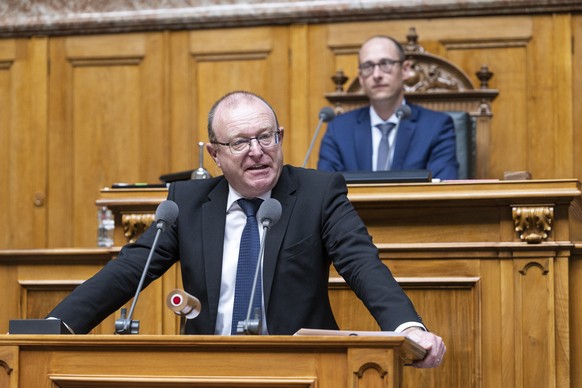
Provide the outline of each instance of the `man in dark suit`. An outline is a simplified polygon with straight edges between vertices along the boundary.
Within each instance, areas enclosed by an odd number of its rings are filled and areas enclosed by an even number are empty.
[[[446,349],[441,338],[427,331],[410,301],[379,257],[365,226],[348,200],[345,182],[340,174],[315,171],[284,165],[282,152],[283,128],[279,127],[274,111],[262,98],[247,92],[233,92],[220,99],[209,112],[209,136],[208,151],[225,175],[209,179],[174,182],[169,189],[168,199],[175,201],[180,209],[178,220],[159,237],[159,244],[152,259],[145,285],[149,284],[179,260],[186,292],[199,298],[202,308],[200,315],[187,323],[186,334],[231,334],[233,327],[233,311],[239,244],[247,218],[239,204],[241,199],[277,199],[282,205],[281,219],[269,230],[266,238],[261,287],[262,292],[260,305],[265,312],[263,334],[292,334],[301,328],[338,329],[328,298],[329,265],[333,265],[371,312],[383,330],[404,332],[427,349],[427,356],[415,365],[422,367],[439,366]],[[156,231],[152,226],[135,243],[124,246],[116,260],[109,262],[100,272],[77,288],[48,315],[60,318],[76,333],[86,333],[129,300],[134,294]]]
[[[354,110],[338,116],[330,122],[321,143],[317,169],[327,171],[364,171],[426,169],[431,170],[433,178],[446,179],[458,179],[458,163],[456,157],[455,133],[452,119],[445,113],[432,111],[413,104],[408,104],[411,109],[411,115],[396,126],[397,120],[395,113],[400,106],[406,103],[404,96],[404,82],[410,70],[411,62],[406,60],[403,48],[396,40],[387,36],[374,36],[364,43],[359,51],[359,82],[370,102],[370,106]],[[384,134],[381,127],[388,126]]]

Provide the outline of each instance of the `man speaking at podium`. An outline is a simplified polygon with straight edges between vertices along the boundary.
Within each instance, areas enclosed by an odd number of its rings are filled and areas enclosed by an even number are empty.
[[[282,143],[284,134],[270,105],[260,97],[248,92],[238,91],[227,94],[215,103],[208,115],[209,142],[206,148],[224,175],[210,179],[175,182],[169,188],[168,198],[179,206],[179,215],[175,223],[160,235],[145,281],[146,286],[180,260],[185,292],[198,297],[202,306],[200,314],[187,322],[186,334],[237,334],[237,312],[241,303],[247,308],[250,300],[236,297],[248,282],[239,280],[244,255],[252,238],[244,236],[249,232],[256,234],[258,227],[245,228],[257,216],[251,208],[262,200],[276,199],[282,207],[279,221],[271,227],[264,243],[264,257],[260,279],[256,287],[258,298],[257,310],[262,320],[261,334],[292,335],[301,328],[338,329],[328,298],[329,267],[331,263],[370,311],[383,331],[403,331],[427,350],[427,356],[414,364],[419,367],[432,367],[440,365],[446,349],[441,338],[427,331],[409,299],[381,260],[364,224],[347,198],[347,188],[342,174],[323,172],[283,165]],[[136,290],[156,231],[152,225],[135,243],[124,246],[118,257],[77,288],[48,315],[62,320],[76,333],[86,333],[132,298]]]

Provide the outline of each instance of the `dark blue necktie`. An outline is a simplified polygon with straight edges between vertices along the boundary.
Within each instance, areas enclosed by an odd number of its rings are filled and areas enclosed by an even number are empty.
[[[377,164],[376,169],[377,171],[388,170],[390,169],[389,157],[390,151],[390,146],[388,137],[390,133],[396,124],[388,122],[389,123],[385,123],[377,124],[376,127],[379,128],[382,133],[381,140],[378,147],[377,158]]]
[[[263,200],[257,198],[253,199],[246,199],[242,198],[237,201],[247,216],[247,220],[241,238],[237,268],[231,334],[236,334],[238,322],[246,320],[250,297],[260,249],[260,239],[256,217],[256,213]],[[252,319],[256,308],[262,309],[262,302],[261,276],[259,276],[253,302],[253,308],[251,312]]]

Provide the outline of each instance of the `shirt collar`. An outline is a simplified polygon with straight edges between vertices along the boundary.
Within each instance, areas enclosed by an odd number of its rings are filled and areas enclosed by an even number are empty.
[[[370,112],[371,126],[372,128],[376,126],[377,124],[381,124],[387,122],[388,122],[392,123],[396,125],[398,122],[398,120],[394,112],[387,121],[382,120],[371,105],[369,106]],[[402,105],[406,104],[406,100],[404,99],[403,98]]]
[[[231,210],[232,206],[240,199],[244,197],[239,193],[229,184],[229,192],[227,200],[227,204],[226,208],[227,212]],[[269,190],[269,191],[263,194],[258,197],[264,200],[271,198],[271,190]]]

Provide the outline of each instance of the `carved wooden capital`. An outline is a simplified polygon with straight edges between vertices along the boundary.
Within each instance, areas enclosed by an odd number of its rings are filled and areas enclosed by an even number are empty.
[[[515,227],[515,231],[519,234],[520,239],[531,244],[540,243],[548,238],[550,231],[551,233],[554,216],[554,208],[551,206],[514,206],[512,209],[512,215]]]
[[[130,214],[122,214],[122,223],[125,239],[126,237],[126,242],[131,243],[135,242],[140,235],[155,221],[155,214],[147,213],[134,213]]]

